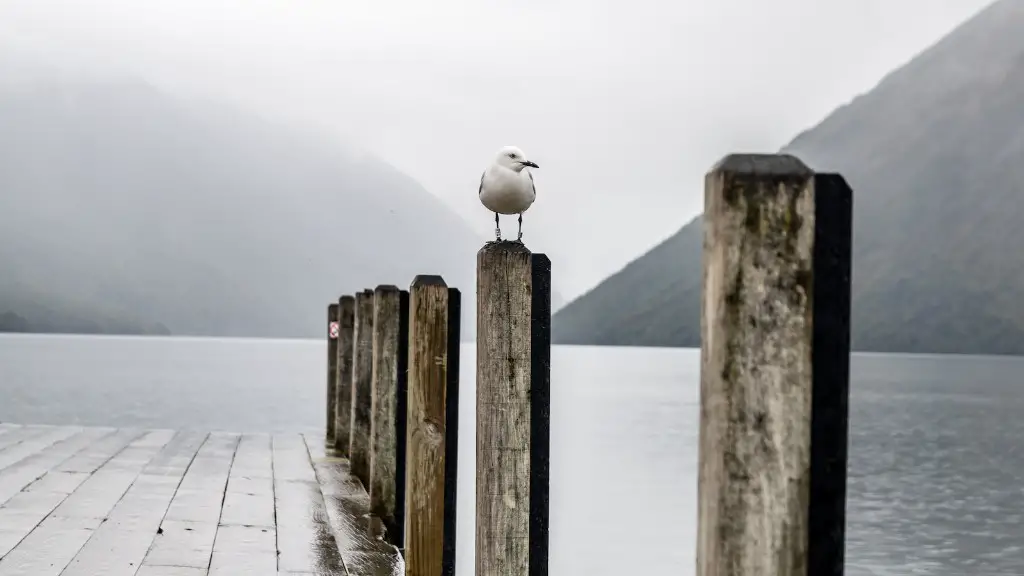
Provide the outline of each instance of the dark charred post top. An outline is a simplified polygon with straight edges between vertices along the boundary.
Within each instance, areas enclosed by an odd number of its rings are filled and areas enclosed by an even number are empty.
[[[797,158],[787,155],[735,155],[726,157],[707,175],[705,191],[697,576],[839,576],[843,574],[846,498],[852,193],[840,175],[814,173]]]
[[[405,448],[406,439],[407,369],[409,293],[394,286],[377,286],[374,294],[372,352],[369,497],[371,513],[380,519],[386,529],[388,541],[400,549],[404,547]]]
[[[346,295],[339,298],[339,332],[337,348],[336,407],[334,415],[335,427],[335,441],[333,447],[336,453],[343,457],[348,457],[351,428],[353,366],[353,351],[355,300],[354,296]]]
[[[327,344],[326,423],[325,437],[327,445],[332,445],[335,440],[335,422],[334,415],[336,400],[337,363],[339,305],[335,303],[328,304]]]
[[[550,390],[550,262],[544,254],[533,254],[520,242],[499,241],[486,244],[478,253],[477,272],[477,296],[476,509],[476,576],[546,576],[548,572],[548,517]]]
[[[372,348],[374,293],[370,289],[355,294],[355,322],[353,342],[353,375],[351,399],[351,428],[349,448],[349,457],[352,474],[362,482],[364,486],[369,486],[369,443],[371,410],[372,362]]]
[[[458,399],[461,295],[457,289],[448,288],[441,276],[420,276],[415,277],[410,290],[409,358],[407,435],[406,534],[405,560],[407,576],[453,576],[455,562],[456,486],[458,436]]]

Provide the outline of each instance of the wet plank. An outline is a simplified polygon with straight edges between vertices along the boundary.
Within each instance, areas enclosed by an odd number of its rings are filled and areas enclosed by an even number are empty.
[[[275,465],[274,489],[277,524],[278,567],[282,572],[311,573],[322,575],[347,575],[330,524],[321,490],[316,478],[305,441],[299,433],[274,435],[273,444]]]
[[[220,524],[227,525],[274,527],[274,493],[271,436],[265,434],[257,435],[249,434],[241,438],[229,476]]]
[[[143,566],[153,570],[158,566],[170,566],[205,569],[209,568],[229,474],[241,438],[238,434],[222,433],[211,433],[196,454],[176,491],[160,526],[162,532],[155,537],[151,548],[143,561]]]
[[[98,574],[109,576],[135,576],[151,545],[172,498],[195,455],[206,438],[205,434],[177,433],[146,465],[142,472],[113,509],[106,521],[98,528],[60,576],[92,576]]]
[[[46,447],[23,459],[4,465],[0,471],[0,504],[4,503],[24,489],[35,490],[41,479],[50,476],[51,470],[82,450],[93,444],[96,440],[112,432],[112,429],[69,429],[76,433]],[[55,474],[48,482],[56,482],[64,487],[67,494],[74,490],[78,484],[71,485]]]
[[[277,576],[276,534],[274,528],[264,528],[253,526],[220,526],[217,530],[209,572],[209,576],[236,576],[242,574],[249,576]]]
[[[107,459],[70,495],[42,491],[24,492],[33,503],[41,507],[59,498],[63,499],[48,516],[5,556],[0,559],[0,576],[58,576],[78,553],[102,523],[145,466],[170,438],[167,431],[154,431],[143,434]],[[97,457],[89,460],[95,462]]]
[[[10,432],[0,437],[0,453],[20,443],[42,434],[47,431],[51,427],[41,426],[21,426],[10,430]]]
[[[173,520],[212,523],[216,525],[220,519],[221,506],[232,461],[240,438],[239,434],[219,433],[211,433],[206,442],[200,450],[180,486],[167,513],[166,520]]]
[[[0,472],[0,496],[5,502],[0,508],[0,559],[10,552],[86,478],[93,470],[75,473],[74,483],[62,478],[60,483],[60,490],[37,490],[37,485],[54,475],[67,474],[49,469],[58,466],[97,441],[109,435],[110,429],[96,429],[83,432]],[[110,451],[107,457],[112,457],[121,448],[107,445]],[[7,499],[7,494],[15,494]],[[36,492],[43,492],[42,497]]]
[[[0,437],[8,440],[0,455],[0,576],[222,576],[242,574],[258,576],[389,576],[404,573],[397,550],[371,534],[368,519],[369,499],[360,482],[349,475],[348,461],[327,458],[320,437],[309,443],[301,434],[236,434],[77,427],[1,426]]]
[[[305,439],[324,501],[327,513],[343,563],[351,576],[388,576],[404,574],[405,570],[404,563],[397,549],[380,539],[378,534],[371,530],[369,519],[369,497],[362,485],[350,472],[348,460],[328,457],[318,441],[307,436]]]

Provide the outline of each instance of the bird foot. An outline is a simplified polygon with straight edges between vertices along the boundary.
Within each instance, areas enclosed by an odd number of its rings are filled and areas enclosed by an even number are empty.
[[[519,232],[518,235],[516,242],[522,243],[522,232]]]
[[[498,228],[496,228],[495,232],[497,241],[501,241],[501,236],[500,229]]]

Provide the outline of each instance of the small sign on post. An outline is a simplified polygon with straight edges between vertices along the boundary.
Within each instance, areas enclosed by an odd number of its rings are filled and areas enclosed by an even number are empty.
[[[339,335],[339,322],[335,321],[331,321],[329,325],[329,335],[330,339],[337,339]]]

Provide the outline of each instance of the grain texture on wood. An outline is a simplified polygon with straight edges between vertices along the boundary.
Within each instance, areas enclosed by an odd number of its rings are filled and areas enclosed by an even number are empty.
[[[368,486],[369,472],[369,444],[371,404],[372,366],[373,304],[374,295],[372,290],[365,290],[355,295],[355,324],[353,340],[353,376],[351,398],[351,418],[349,452],[352,474],[362,482],[364,486]]]
[[[335,441],[335,421],[334,414],[336,409],[338,341],[337,334],[332,331],[332,327],[339,321],[339,307],[337,303],[328,304],[327,325],[327,368],[326,403],[326,431],[325,435],[327,444],[332,445]]]
[[[706,177],[704,232],[697,576],[837,576],[842,574],[846,460],[846,399],[848,394],[850,190],[833,182],[823,191],[816,184],[823,181],[795,157],[784,155],[735,155],[724,158]]]
[[[403,548],[404,526],[405,436],[407,383],[407,356],[409,293],[394,286],[378,286],[374,293],[374,318],[373,322],[370,457],[369,493],[371,505],[371,513],[381,520],[387,530],[387,540],[399,548]]]
[[[448,287],[440,276],[417,276],[410,289],[408,409],[407,428],[406,576],[451,576],[454,572],[455,530],[455,506],[458,398],[460,292]]]
[[[549,405],[550,303],[550,263],[544,255],[531,253],[519,242],[492,242],[478,252],[477,315],[477,373],[476,432],[477,450],[476,575],[542,576],[547,574],[548,524],[547,520]]]
[[[342,457],[348,457],[351,428],[353,365],[353,354],[355,307],[355,297],[346,295],[339,299],[339,331],[337,351],[337,361],[335,425],[335,441],[333,446],[335,453]]]

